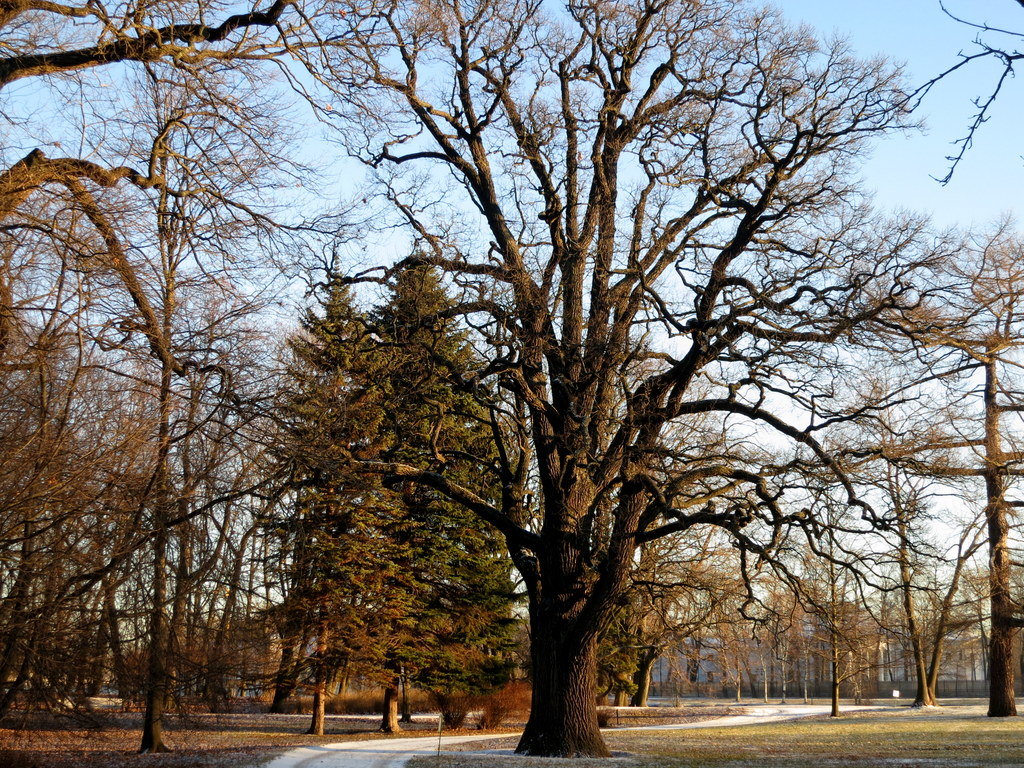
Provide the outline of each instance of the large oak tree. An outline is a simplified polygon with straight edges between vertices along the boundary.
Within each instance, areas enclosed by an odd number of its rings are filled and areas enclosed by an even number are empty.
[[[529,592],[534,705],[518,751],[538,755],[606,755],[595,712],[595,644],[629,578],[638,545],[665,535],[719,525],[748,553],[765,554],[787,525],[814,526],[810,514],[784,511],[791,471],[818,463],[846,482],[814,434],[840,415],[830,389],[845,348],[916,297],[911,279],[920,224],[874,217],[855,186],[856,159],[869,141],[903,125],[905,98],[893,69],[882,61],[858,61],[839,43],[820,44],[806,29],[788,27],[773,13],[735,2],[673,0],[572,2],[564,7],[534,0],[383,1],[370,12],[340,17],[322,38],[348,41],[334,62],[329,51],[306,64],[332,94],[330,111],[348,151],[376,174],[379,189],[422,252],[380,273],[388,280],[415,263],[438,267],[464,299],[445,314],[462,314],[476,330],[485,364],[461,386],[483,392],[491,381],[506,395],[502,423],[522,426],[497,433],[499,459],[480,468],[496,474],[504,489],[501,504],[492,504],[443,475],[394,461],[366,467],[422,482],[464,504],[501,531]],[[728,426],[728,441],[678,438],[698,418]],[[847,488],[851,508],[870,519],[874,513]]]

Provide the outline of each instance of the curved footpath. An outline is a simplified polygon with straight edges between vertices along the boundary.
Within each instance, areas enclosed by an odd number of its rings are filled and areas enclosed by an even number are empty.
[[[264,768],[400,768],[414,756],[436,754],[439,739],[435,736],[405,738],[346,742],[293,749],[267,764]],[[749,706],[743,714],[690,723],[616,728],[609,731],[640,731],[677,730],[768,723],[826,714],[830,711],[828,706],[793,705],[789,706]],[[515,734],[475,734],[441,737],[441,749],[454,745],[477,741],[483,742],[506,738]],[[885,707],[844,707],[844,711],[881,709]]]

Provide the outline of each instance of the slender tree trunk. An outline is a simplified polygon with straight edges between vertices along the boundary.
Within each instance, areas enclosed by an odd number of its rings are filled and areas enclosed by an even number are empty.
[[[985,509],[989,546],[989,579],[991,622],[989,646],[990,688],[988,717],[1016,716],[1013,652],[1016,632],[1014,606],[1011,594],[1011,564],[1009,546],[1009,526],[1005,497],[1004,456],[1000,432],[1000,412],[997,397],[999,386],[995,355],[991,351],[985,365],[985,445],[986,451],[985,478],[987,504]]]
[[[306,733],[310,735],[323,736],[325,727],[325,715],[326,683],[325,676],[322,670],[318,670],[314,688],[311,723]]]
[[[636,707],[647,707],[652,674],[654,665],[658,658],[658,652],[654,649],[643,649],[640,655],[638,668],[634,676],[635,690],[630,705]]]
[[[401,710],[401,714],[400,723],[412,723],[412,716],[408,696],[408,678],[403,668],[401,679],[401,691],[402,695]]]
[[[803,667],[803,674],[802,678],[803,686],[803,703],[806,704],[810,703],[809,692],[810,659],[806,658],[805,657]]]
[[[933,690],[929,688],[925,654],[921,629],[917,620],[916,608],[913,596],[913,575],[909,559],[908,531],[906,522],[900,509],[898,528],[900,543],[898,548],[899,566],[901,577],[901,594],[904,612],[907,622],[908,633],[911,640],[916,681],[916,691],[913,707],[935,706]]]
[[[168,625],[169,635],[169,649],[176,649],[177,653],[170,653],[168,669],[168,676],[182,680],[182,686],[187,678],[179,674],[175,667],[174,662],[181,657],[181,653],[190,646],[186,633],[189,585],[191,581],[190,572],[193,558],[192,553],[191,532],[186,524],[175,528],[175,537],[178,553],[177,561],[173,567],[173,592],[170,596],[170,616]],[[184,693],[191,694],[195,692],[190,686]],[[182,514],[181,505],[179,501],[178,515]]]
[[[234,559],[230,578],[222,612],[213,641],[210,657],[211,668],[207,671],[206,696],[211,708],[215,709],[228,698],[226,649],[227,639],[236,608],[238,594],[242,591],[241,583],[246,550],[250,539],[257,529],[253,527],[247,530],[239,543]]]
[[[838,642],[839,640],[837,633],[833,631],[830,639],[832,644],[831,663],[831,704],[830,717],[840,717],[840,712],[839,706],[840,696],[839,652]]]
[[[913,645],[916,685],[915,699],[912,706],[917,707],[930,707],[937,706],[934,693],[935,687],[931,683],[923,652],[919,638]]]
[[[169,639],[169,629],[165,610],[167,594],[166,554],[168,534],[162,520],[154,540],[153,563],[154,567],[152,600],[149,635],[149,661],[144,721],[140,753],[156,753],[170,751],[163,739],[163,719],[169,692],[168,665]]]
[[[317,634],[317,644],[315,654],[315,671],[313,705],[311,725],[307,731],[309,735],[323,736],[325,725],[325,704],[327,692],[328,678],[327,661],[326,657],[328,644],[328,627],[324,624],[320,628]]]
[[[4,717],[10,711],[18,694],[22,691],[29,678],[38,631],[38,625],[33,625],[25,650],[20,657],[20,664],[13,680],[9,681],[0,697],[0,712]]]
[[[937,684],[942,661],[947,630],[963,571],[969,560],[969,555],[975,551],[974,543],[967,543],[966,537],[959,546],[956,565],[942,601],[933,639],[929,664],[927,686],[932,701],[937,705]]]
[[[398,714],[399,704],[399,685],[396,679],[384,688],[384,702],[382,719],[380,731],[384,733],[396,733],[401,731]]]
[[[173,269],[169,268],[166,251],[167,243],[166,220],[161,215],[160,237],[165,280],[162,311],[160,343],[166,354],[161,360],[158,406],[157,460],[154,477],[155,500],[152,498],[154,525],[153,564],[153,596],[149,632],[149,664],[146,689],[146,703],[140,753],[154,753],[170,751],[163,740],[163,723],[165,710],[171,690],[170,643],[171,632],[166,611],[168,598],[167,553],[170,533],[168,525],[173,509],[171,482],[172,390],[171,333],[176,301]],[[161,194],[160,211],[166,212],[167,197],[165,190]],[[166,158],[162,158],[161,167],[166,168]]]
[[[7,632],[0,635],[0,717],[5,717],[27,678],[28,664],[32,644],[27,641],[31,624],[30,619],[30,586],[33,576],[32,558],[33,542],[31,521],[25,521],[18,570],[6,598],[0,601],[0,630],[6,628]]]
[[[167,553],[169,534],[167,523],[170,500],[170,481],[169,472],[171,369],[165,365],[162,371],[159,406],[160,411],[158,453],[155,482],[154,523],[156,529],[153,541],[153,579],[149,634],[149,654],[143,731],[139,752],[144,753],[157,753],[169,751],[163,736],[164,715],[170,693],[170,629],[166,611],[168,598]]]
[[[102,608],[103,616],[102,625],[111,656],[111,664],[118,697],[125,702],[134,695],[128,683],[127,667],[125,662],[115,596],[115,586],[105,577],[102,583],[103,599]]]
[[[291,643],[285,643],[281,650],[281,657],[275,679],[274,696],[268,712],[276,714],[284,714],[286,709],[285,705],[297,685],[297,669],[294,661],[296,654],[296,646]]]
[[[781,695],[781,704],[787,704],[787,686],[788,665],[784,662],[780,662],[780,673]]]
[[[930,697],[937,707],[937,685],[940,669],[943,652],[940,644],[933,652],[932,659],[929,666],[927,684]]]
[[[768,670],[766,662],[762,659],[763,689],[763,701],[766,705],[769,700],[769,679]]]

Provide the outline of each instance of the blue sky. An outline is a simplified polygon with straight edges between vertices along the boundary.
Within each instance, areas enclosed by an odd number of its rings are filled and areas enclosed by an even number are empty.
[[[951,143],[965,134],[973,109],[972,98],[989,93],[999,73],[993,64],[978,63],[939,84],[924,103],[920,114],[927,122],[926,132],[894,138],[879,144],[863,171],[867,186],[875,190],[880,205],[933,213],[938,225],[984,225],[1004,213],[1015,213],[1020,225],[1024,222],[1024,77],[1008,81],[988,120],[979,132],[974,145],[948,185],[942,186],[931,177],[945,175],[948,165],[944,158],[956,150]],[[917,86],[957,62],[958,52],[974,52],[975,31],[946,17],[937,0],[774,0],[790,20],[807,22],[824,34],[837,33],[848,38],[858,53],[867,56],[879,53],[906,65],[910,82]],[[1024,9],[1013,0],[947,0],[949,10],[970,20],[1024,31]]]

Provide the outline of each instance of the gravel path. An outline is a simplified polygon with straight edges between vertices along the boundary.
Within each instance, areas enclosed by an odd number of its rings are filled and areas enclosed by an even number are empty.
[[[340,743],[294,749],[268,763],[264,768],[400,768],[414,756],[436,754],[439,740],[434,736]],[[781,721],[828,714],[829,706],[792,705],[788,706],[751,706],[742,714],[689,723],[615,728],[610,731],[651,731],[733,726]],[[490,734],[441,737],[441,750],[470,742],[496,741],[504,736]],[[843,711],[881,709],[876,707],[844,707]]]
[[[263,768],[399,768],[414,756],[436,754],[439,739],[435,736],[339,743],[293,749],[269,763]],[[474,741],[492,741],[502,738],[501,734],[488,734],[441,737],[441,748]]]

